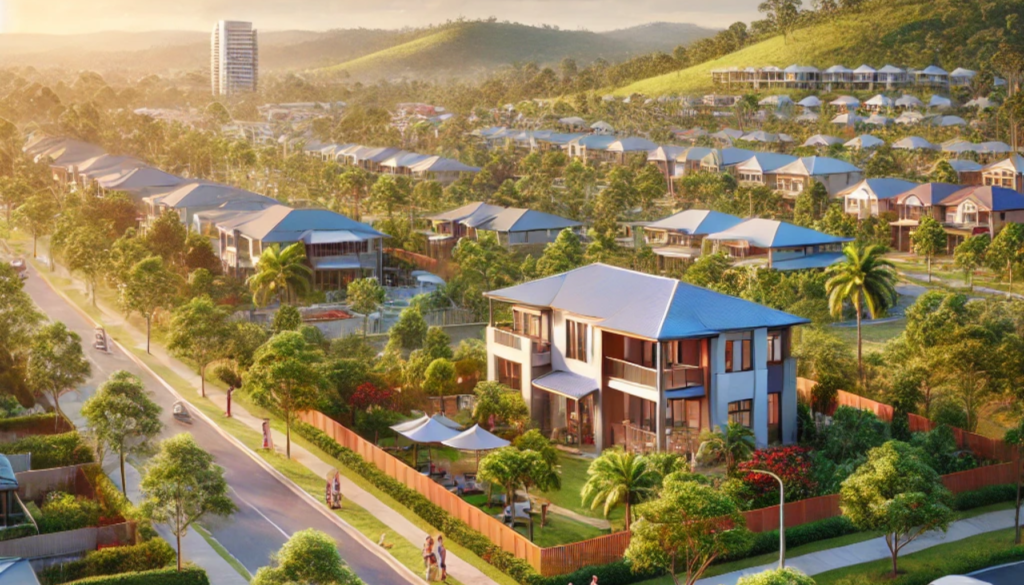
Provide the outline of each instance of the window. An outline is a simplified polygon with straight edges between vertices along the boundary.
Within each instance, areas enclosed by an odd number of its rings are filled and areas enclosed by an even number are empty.
[[[783,361],[783,336],[782,332],[774,332],[768,334],[767,361],[770,363],[779,363]]]
[[[747,428],[752,428],[752,400],[741,400],[728,403],[728,419],[730,423],[737,423]]]
[[[587,362],[586,339],[587,341],[589,325],[571,320],[566,320],[566,357],[572,359]]]
[[[748,371],[753,369],[752,342],[752,332],[746,332],[738,339],[727,340],[725,348],[725,372]]]
[[[769,444],[777,444],[782,443],[781,410],[781,394],[775,393],[768,393],[768,440]]]
[[[502,358],[498,358],[497,369],[498,382],[514,390],[522,390],[522,385],[521,364],[508,360]]]

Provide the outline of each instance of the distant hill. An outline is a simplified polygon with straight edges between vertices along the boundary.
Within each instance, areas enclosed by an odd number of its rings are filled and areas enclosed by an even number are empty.
[[[572,57],[582,65],[599,58],[611,61],[619,61],[632,56],[657,50],[669,51],[677,45],[714,34],[714,30],[688,25],[661,23],[603,33],[576,31],[494,22],[468,22],[444,27],[431,34],[426,34],[405,43],[397,45],[322,69],[326,73],[346,72],[357,78],[452,76],[464,77],[516,62],[537,62],[543,64],[554,64],[566,57]]]
[[[1006,17],[1020,10],[1019,0],[995,0],[980,11],[974,3],[964,2],[951,9],[947,0],[871,0],[858,12],[838,15],[831,20],[792,32],[787,40],[780,35],[746,47],[740,50],[693,67],[642,80],[614,90],[617,95],[637,93],[653,96],[668,94],[698,94],[712,89],[711,70],[733,67],[787,66],[793,64],[812,65],[823,69],[838,64],[854,68],[866,63],[877,68],[889,63],[903,67],[924,67],[935,63],[951,71],[957,67],[978,68],[988,62],[1005,30]]]
[[[344,29],[325,31],[260,31],[260,64],[263,71],[322,69],[345,70],[358,77],[464,75],[485,71],[500,65],[526,60],[554,63],[569,55],[584,64],[599,57],[612,61],[657,50],[669,51],[677,45],[714,34],[715,31],[689,24],[659,23],[601,33],[499,23],[469,22],[439,27],[397,30],[369,29]],[[209,68],[209,32],[192,31],[165,31],[131,32],[111,31],[76,35],[0,34],[0,66],[62,67],[72,70],[116,71],[130,74],[161,73]]]

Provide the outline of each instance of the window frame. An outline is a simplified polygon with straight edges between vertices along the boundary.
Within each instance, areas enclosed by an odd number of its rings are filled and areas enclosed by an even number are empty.
[[[727,406],[727,418],[729,423],[738,423],[749,429],[753,428],[753,399],[744,399],[735,401],[729,402]],[[744,419],[749,423],[744,425]]]
[[[590,323],[588,323],[567,318],[565,322],[566,336],[565,359],[571,359],[585,363],[589,363],[588,347],[587,338],[589,334]]]

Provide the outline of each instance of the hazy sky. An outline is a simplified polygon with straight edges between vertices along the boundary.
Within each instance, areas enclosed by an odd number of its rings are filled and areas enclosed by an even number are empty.
[[[582,27],[597,31],[618,28],[655,21],[691,22],[708,26],[724,27],[738,20],[748,21],[757,17],[756,8],[760,0],[371,0],[0,0],[0,31],[62,34],[116,30],[158,30],[177,29],[208,30],[217,19],[252,20],[260,30],[302,29],[315,30],[358,27],[395,28],[441,22],[463,16],[469,18],[494,17],[530,24],[552,24],[571,29]]]

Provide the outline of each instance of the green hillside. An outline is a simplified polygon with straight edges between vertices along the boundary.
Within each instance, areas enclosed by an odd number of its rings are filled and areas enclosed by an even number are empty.
[[[463,77],[486,71],[497,66],[519,62],[556,63],[565,57],[575,58],[582,65],[599,58],[615,61],[653,50],[670,50],[675,46],[715,32],[708,29],[680,29],[675,39],[658,42],[641,41],[642,31],[634,29],[604,33],[565,30],[495,22],[467,22],[446,27],[408,42],[321,69],[325,73],[339,73],[343,71],[354,77],[364,78],[393,77],[420,77],[446,75]]]
[[[978,3],[968,0],[953,8],[947,0],[918,0],[888,1],[874,0],[858,12],[837,16],[830,22],[818,24],[792,32],[787,40],[777,36],[696,66],[636,82],[612,91],[616,95],[639,93],[653,96],[667,94],[698,94],[712,89],[711,70],[732,67],[787,66],[795,63],[825,68],[839,63],[853,69],[865,63],[877,67],[890,63],[901,66],[922,67],[936,63],[949,70],[959,67],[977,68],[989,58],[1005,28],[1006,16],[1020,9],[1018,0],[998,0],[989,4],[986,10],[975,12],[968,8]]]

